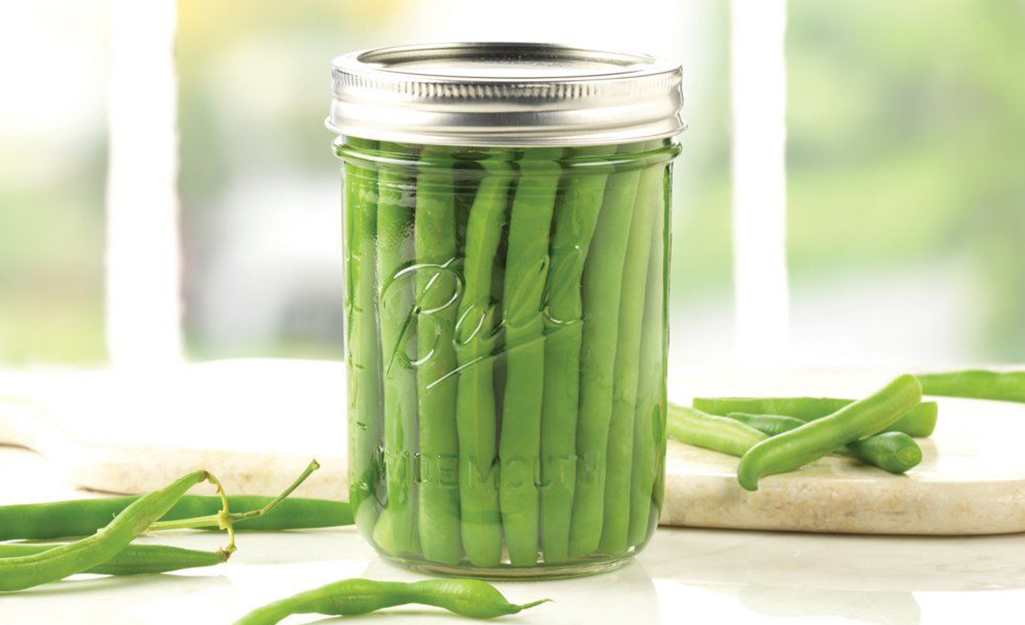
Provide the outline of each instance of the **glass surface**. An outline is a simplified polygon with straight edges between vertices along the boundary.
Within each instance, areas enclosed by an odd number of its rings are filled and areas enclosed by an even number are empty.
[[[422,570],[480,576],[527,577],[585,574],[622,565],[648,541],[659,517],[664,473],[667,327],[666,306],[671,163],[679,148],[670,140],[580,148],[457,148],[390,144],[344,137],[335,144],[343,160],[349,432],[350,494],[361,533],[385,556]]]

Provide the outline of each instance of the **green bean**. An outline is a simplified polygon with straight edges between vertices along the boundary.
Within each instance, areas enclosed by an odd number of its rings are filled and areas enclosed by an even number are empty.
[[[635,421],[646,286],[654,222],[661,216],[656,214],[662,195],[661,185],[662,167],[647,165],[641,174],[631,222],[627,252],[623,268],[618,334],[614,370],[613,402],[608,437],[606,478],[602,530],[599,548],[603,553],[622,553],[627,550],[630,518],[630,493],[632,478]]]
[[[600,213],[585,265],[582,290],[584,312],[580,361],[580,405],[577,429],[577,467],[570,535],[569,553],[571,557],[589,554],[598,548],[602,532],[606,471],[606,459],[613,400],[614,376],[624,262],[626,258],[633,209],[637,195],[641,169],[635,165],[610,174]],[[632,144],[618,148],[625,154],[635,154],[658,145],[650,142],[645,144]]]
[[[925,395],[970,398],[1025,403],[1025,371],[964,370],[948,372],[921,374],[917,375],[923,387]]]
[[[914,439],[902,432],[883,432],[834,450],[835,454],[853,458],[896,474],[904,473],[918,465],[922,459],[922,451]],[[729,418],[742,422],[770,436],[774,436],[801,426],[805,423],[799,419],[777,415],[752,415],[741,413],[730,413]]]
[[[415,345],[416,317],[411,262],[414,255],[413,245],[415,178],[396,166],[383,166],[378,171],[378,298],[382,352],[385,458],[388,502],[382,514],[393,517],[388,521],[393,533],[394,556],[415,552],[419,538],[417,528],[417,494],[415,480],[415,456],[417,452],[417,380],[406,345]],[[381,144],[383,151],[408,151],[404,146]]]
[[[505,332],[506,384],[503,402],[503,418],[499,443],[500,473],[499,497],[507,548],[512,566],[530,566],[536,564],[539,544],[539,492],[541,419],[544,378],[544,323],[541,310],[548,265],[549,236],[561,169],[557,160],[564,151],[560,148],[538,148],[527,151],[520,165],[520,174],[511,208],[503,299],[503,324]]]
[[[0,559],[0,591],[15,591],[62,579],[68,576],[88,570],[109,560],[122,550],[136,537],[167,512],[182,495],[195,485],[213,477],[205,471],[196,471],[180,478],[164,488],[144,496],[131,504],[120,513],[107,525],[89,537],[35,554]]]
[[[733,412],[755,414],[768,414],[794,417],[806,422],[815,420],[832,414],[855,401],[851,399],[800,397],[752,398],[744,397],[720,397],[718,398],[694,398],[692,406],[707,413],[724,416]],[[885,431],[900,431],[915,437],[928,437],[934,431],[937,419],[938,407],[935,402],[923,402],[891,426]]]
[[[34,504],[20,504],[0,507],[0,541],[18,539],[45,540],[89,535],[105,525],[115,516],[140,498],[136,496],[73,500]],[[348,503],[321,499],[290,498],[281,502],[264,516],[236,522],[236,529],[258,531],[329,527],[351,525],[354,518]],[[215,496],[185,495],[159,520],[167,521],[209,516],[217,513],[221,506],[222,498]],[[259,510],[272,501],[272,497],[256,496],[230,496],[228,500],[230,510],[237,513]]]
[[[738,465],[738,481],[744,489],[755,491],[760,477],[794,470],[828,454],[842,446],[883,431],[920,403],[922,386],[913,375],[904,374],[873,395],[843,408],[832,415],[808,423],[798,428],[760,442],[746,452]]]
[[[548,601],[543,600],[522,604],[511,604],[494,586],[482,581],[463,579],[430,580],[410,583],[377,581],[364,579],[351,579],[337,582],[283,599],[254,610],[237,621],[234,625],[273,625],[293,614],[319,614],[341,616],[361,615],[385,608],[408,604],[418,604],[435,606],[466,617],[484,619],[514,614]]]
[[[631,546],[639,545],[648,537],[653,516],[657,516],[659,507],[656,494],[653,489],[661,465],[658,456],[664,441],[666,358],[666,326],[665,242],[667,235],[668,201],[657,208],[664,214],[659,215],[653,235],[645,291],[645,306],[640,351],[640,362],[634,435],[633,465],[630,493],[630,512],[628,542]]]
[[[453,166],[450,148],[427,148],[423,150],[417,184],[414,239],[416,256],[418,347],[417,386],[420,444],[419,514],[420,541],[425,559],[455,565],[461,558],[459,491],[458,487],[457,380],[454,373],[457,367],[453,336],[456,321],[459,290],[453,267],[458,251]]]
[[[567,560],[573,497],[576,483],[576,435],[580,377],[580,354],[582,331],[582,303],[580,290],[584,264],[600,211],[609,169],[586,161],[590,157],[606,157],[614,153],[615,145],[574,148],[569,156],[571,167],[565,175],[565,186],[556,210],[551,246],[551,262],[548,270],[545,321],[548,331],[546,335],[541,445],[541,511],[542,544],[545,563],[557,563]]]
[[[230,555],[225,551],[200,551],[160,545],[129,545],[108,560],[98,565],[83,571],[82,573],[121,576],[155,574],[185,569],[211,566],[226,562]],[[11,557],[39,554],[55,547],[64,545],[14,543],[0,545],[0,560]]]
[[[375,244],[377,233],[377,172],[373,166],[360,166],[351,161],[345,161],[346,225],[346,277],[350,281],[347,296],[347,308],[349,312],[348,343],[349,418],[355,420],[355,427],[349,428],[349,468],[350,480],[349,499],[361,533],[368,535],[376,520],[378,505],[374,495],[380,464],[379,459],[382,431],[381,402],[381,359],[377,321],[376,251]],[[359,150],[376,150],[377,142],[350,137],[346,140]]]
[[[496,412],[493,363],[495,313],[491,305],[492,273],[506,217],[506,207],[513,173],[508,161],[509,153],[498,153],[482,162],[485,172],[468,216],[464,270],[464,292],[460,302],[456,332],[456,351],[459,369],[457,399],[457,429],[459,440],[459,479],[462,540],[467,559],[476,567],[493,567],[499,565],[502,549],[496,461]]]
[[[680,442],[707,449],[740,457],[757,444],[768,439],[768,435],[750,426],[727,417],[708,414],[693,408],[669,404],[667,429],[669,437]]]

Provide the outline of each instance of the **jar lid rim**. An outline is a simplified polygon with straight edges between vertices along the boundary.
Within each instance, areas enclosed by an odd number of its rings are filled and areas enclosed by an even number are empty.
[[[681,67],[644,54],[601,51],[555,44],[489,42],[428,44],[360,50],[338,57],[332,63],[332,103],[326,126],[338,133],[380,140],[449,145],[512,146],[581,145],[630,142],[673,136],[687,128],[679,114],[683,103]]]

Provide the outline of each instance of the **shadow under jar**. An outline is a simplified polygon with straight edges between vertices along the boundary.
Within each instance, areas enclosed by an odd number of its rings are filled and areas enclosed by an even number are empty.
[[[660,512],[665,460],[667,301],[671,168],[682,129],[680,68],[648,57],[538,44],[445,44],[379,49],[346,55],[334,60],[330,128],[338,134],[335,150],[343,162],[350,497],[360,532],[384,557],[419,570],[476,577],[521,578],[579,575],[614,569],[638,552],[652,536]]]

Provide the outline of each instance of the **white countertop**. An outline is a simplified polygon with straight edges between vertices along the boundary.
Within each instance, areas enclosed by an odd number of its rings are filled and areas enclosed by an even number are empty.
[[[988,625],[1021,622],[1025,598],[1025,535],[966,538],[926,538],[843,536],[689,529],[659,529],[653,541],[635,562],[612,574],[571,580],[497,584],[512,602],[550,596],[554,602],[500,621],[525,624],[680,623],[864,623],[900,625],[984,622]],[[228,624],[256,606],[293,593],[349,577],[404,580],[419,577],[382,562],[351,527],[330,530],[239,534],[237,553],[227,565],[170,574],[122,579],[84,576],[0,597],[0,623],[14,625],[101,623],[107,625]],[[76,495],[57,470],[29,451],[0,447],[0,502],[45,501]],[[411,607],[394,609],[397,615],[318,620],[314,617],[293,617],[285,623],[414,622],[437,624],[470,622],[430,608]],[[162,534],[158,542],[186,547],[213,549],[223,544],[223,534],[181,531]]]

